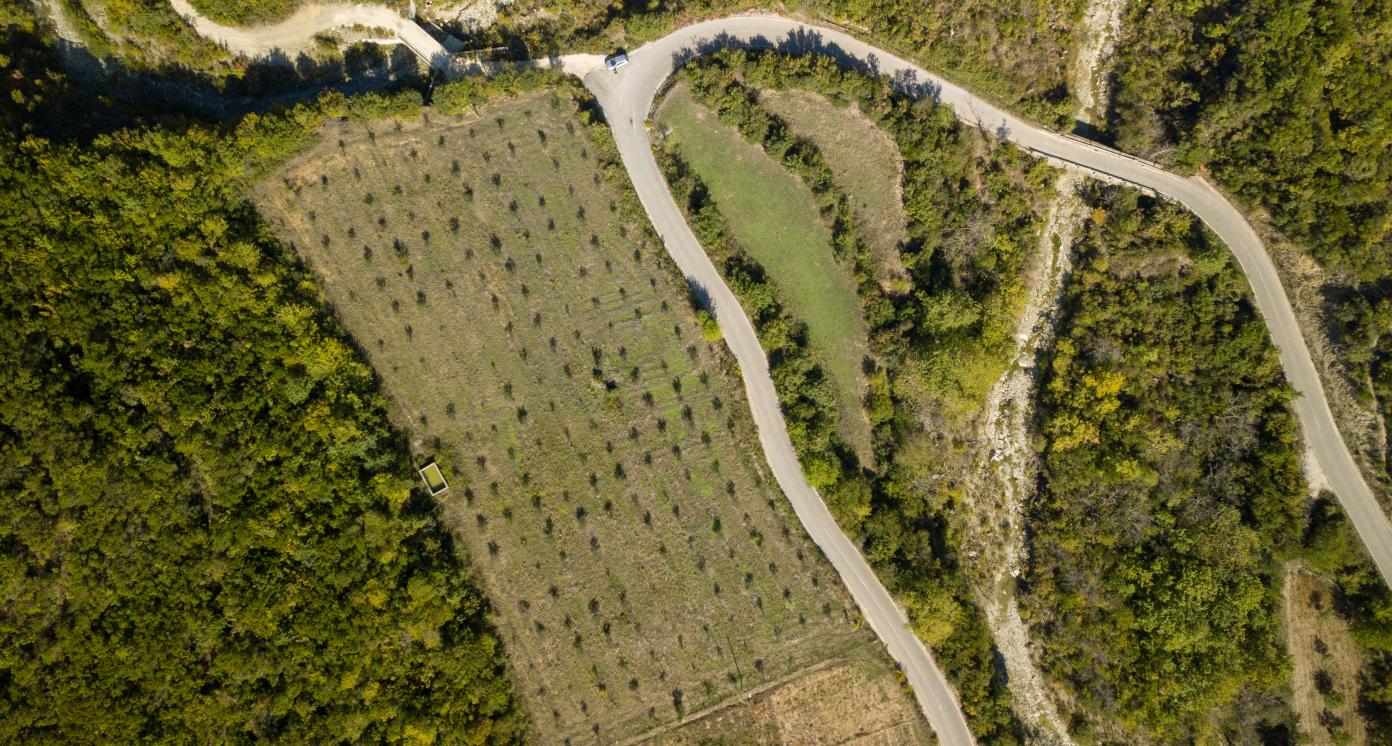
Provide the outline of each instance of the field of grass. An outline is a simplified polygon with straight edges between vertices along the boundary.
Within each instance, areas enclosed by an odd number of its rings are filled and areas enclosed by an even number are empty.
[[[819,215],[812,192],[794,175],[734,130],[719,123],[718,117],[694,99],[686,84],[674,85],[657,110],[656,121],[711,192],[718,209],[729,222],[732,235],[769,274],[793,317],[807,324],[810,347],[825,368],[837,394],[842,436],[867,463],[871,445],[870,429],[861,404],[864,387],[862,364],[868,350],[867,333],[860,302],[850,273],[833,256],[830,231]]]
[[[646,227],[624,218],[623,195],[601,176],[598,149],[566,96],[536,94],[488,105],[478,117],[329,126],[322,142],[261,185],[257,199],[262,213],[317,274],[329,302],[375,367],[420,463],[437,458],[451,485],[439,499],[490,600],[537,743],[615,743],[669,726],[779,681],[813,677],[826,666],[854,665],[868,684],[841,694],[850,723],[917,723],[918,715],[878,642],[863,628],[837,577],[805,535],[765,467],[743,393],[724,348],[704,342],[680,278]],[[789,700],[783,718],[811,717],[819,703]]]
[[[900,185],[903,163],[894,140],[853,106],[838,106],[825,96],[809,91],[763,89],[758,98],[765,108],[785,121],[794,135],[806,138],[816,145],[834,174],[838,188],[847,195],[867,246],[873,256],[881,285],[890,292],[903,292],[909,286],[907,273],[900,255],[900,247],[910,240],[907,230],[908,217],[904,209]]]

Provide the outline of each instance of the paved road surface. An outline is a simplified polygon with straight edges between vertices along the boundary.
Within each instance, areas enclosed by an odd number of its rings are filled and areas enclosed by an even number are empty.
[[[917,636],[908,628],[906,616],[879,581],[855,545],[846,537],[815,490],[806,482],[788,434],[766,358],[748,318],[691,231],[671,195],[654,159],[644,121],[654,90],[625,85],[625,80],[641,80],[640,74],[624,80],[602,70],[586,76],[585,83],[595,94],[609,119],[626,168],[653,225],[683,273],[707,292],[727,343],[738,361],[765,455],[777,481],[812,539],[817,543],[845,583],[868,622],[903,669],[924,712],[942,744],[949,746],[971,744],[972,739],[954,692]],[[637,73],[648,60],[640,57],[633,64]]]
[[[829,54],[845,63],[888,74],[910,93],[935,96],[963,118],[1062,166],[1107,180],[1125,182],[1179,201],[1200,217],[1230,248],[1248,278],[1287,377],[1298,394],[1294,409],[1315,457],[1386,581],[1392,578],[1392,525],[1379,507],[1339,433],[1286,294],[1263,245],[1237,209],[1203,179],[1181,177],[1123,153],[1031,125],[908,62],[836,30],[821,28],[774,16],[737,16],[690,25],[630,53],[631,64],[614,73],[599,70],[595,55],[575,55],[529,64],[551,64],[582,77],[603,107],[636,190],[652,222],[681,270],[708,293],[728,344],[739,363],[767,460],[803,524],[837,569],[870,624],[905,671],[922,708],[942,743],[954,746],[973,742],[954,694],[919,639],[908,630],[904,614],[877,579],[853,543],[840,531],[820,497],[805,481],[787,433],[766,360],[750,322],[687,226],[658,170],[644,123],[662,84],[686,58],[727,46],[776,46],[792,52]],[[434,67],[454,75],[466,69],[443,56],[445,50],[418,26],[379,6],[349,5],[309,6],[278,25],[244,29],[224,27],[197,16],[186,0],[170,0],[202,33],[237,51],[253,55],[301,44],[318,31],[355,23],[389,28]]]
[[[926,715],[943,744],[964,744],[972,742],[954,695],[919,640],[907,629],[904,616],[803,477],[786,430],[764,356],[749,321],[686,225],[662,178],[650,148],[644,122],[664,81],[688,55],[725,46],[777,46],[793,52],[818,52],[889,75],[911,92],[932,95],[954,108],[959,117],[983,127],[1062,166],[1079,169],[1095,177],[1129,183],[1176,200],[1198,215],[1230,248],[1248,278],[1289,381],[1298,394],[1293,408],[1316,458],[1387,582],[1392,576],[1392,527],[1361,475],[1337,429],[1311,358],[1277,273],[1262,244],[1239,211],[1203,179],[1181,177],[1123,153],[1033,126],[904,60],[840,32],[768,15],[724,18],[688,26],[630,53],[631,64],[614,73],[597,70],[584,78],[606,113],[635,187],[653,223],[681,269],[709,293],[728,342],[740,365],[769,464],[809,533],[826,552],[874,628],[907,673]]]

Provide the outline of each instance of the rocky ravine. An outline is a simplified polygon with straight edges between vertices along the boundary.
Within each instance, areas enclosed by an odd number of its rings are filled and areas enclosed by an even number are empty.
[[[1013,365],[991,388],[984,409],[982,430],[974,456],[981,469],[967,478],[965,492],[969,509],[964,534],[979,600],[1004,663],[1016,710],[1035,743],[1073,745],[1036,661],[1028,627],[1021,616],[1014,586],[1026,562],[1025,504],[1033,495],[1038,463],[1028,440],[1039,374],[1036,365],[1040,352],[1052,344],[1062,288],[1071,268],[1071,247],[1086,212],[1076,192],[1083,179],[1074,171],[1060,175],[1041,236],[1037,265],[1025,309],[1016,326],[1017,357]],[[1124,0],[1089,0],[1070,75],[1077,119],[1094,124],[1104,116],[1108,103],[1107,68],[1119,29]]]

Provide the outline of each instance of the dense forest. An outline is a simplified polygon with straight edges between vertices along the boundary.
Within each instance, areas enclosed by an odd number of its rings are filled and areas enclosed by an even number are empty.
[[[1114,112],[1107,129],[1121,147],[1180,165],[1205,169],[1269,225],[1319,261],[1331,275],[1322,293],[1332,338],[1342,347],[1347,378],[1364,405],[1380,413],[1383,432],[1392,427],[1392,146],[1392,44],[1392,5],[1374,0],[1230,0],[1199,4],[1162,0],[1139,0],[1130,4],[1118,50]],[[1392,454],[1383,435],[1381,454],[1366,454],[1386,488],[1392,485]]]
[[[1049,677],[1068,683],[1082,712],[1112,713],[1123,726],[1153,735],[1200,734],[1214,711],[1244,691],[1276,700],[1287,675],[1279,630],[1280,557],[1299,542],[1303,486],[1297,448],[1298,434],[1278,359],[1225,248],[1178,207],[1143,200],[1135,191],[1095,187],[1085,196],[1093,211],[1077,249],[1076,270],[1067,288],[1058,341],[1046,368],[1039,405],[1042,471],[1039,498],[1033,509],[1028,606]],[[1248,717],[1261,718],[1261,708],[1247,702]],[[1074,728],[1086,733],[1086,718],[1077,719]]]
[[[1360,705],[1372,733],[1388,730],[1392,601],[1355,534],[1329,499],[1308,505],[1300,472],[1298,431],[1289,409],[1289,390],[1244,281],[1223,245],[1180,208],[1144,198],[1132,191],[1094,185],[1085,197],[1092,210],[1077,248],[1076,270],[1066,292],[1058,340],[1047,365],[1039,402],[1040,494],[1033,510],[1027,608],[1049,677],[1067,683],[1076,703],[1072,728],[1089,735],[1103,713],[1133,734],[1289,738],[1296,732],[1284,698],[1290,672],[1280,628],[1280,594],[1285,562],[1302,562],[1334,579],[1341,593],[1340,613],[1349,618],[1368,657]]]
[[[0,633],[0,741],[20,743],[244,742],[252,740],[507,743],[522,737],[498,641],[484,620],[485,604],[418,483],[401,437],[389,428],[371,371],[322,306],[313,282],[246,206],[247,178],[303,142],[323,116],[419,110],[419,94],[348,101],[336,96],[283,114],[249,118],[231,130],[180,122],[120,127],[124,119],[67,86],[21,11],[6,5],[0,129],[0,244],[0,370],[0,548],[5,594]]]
[[[1386,146],[1392,129],[1392,50],[1385,41],[1392,28],[1392,5],[1374,0],[1246,0],[1199,4],[1162,0],[1143,0],[1130,4],[1119,54],[1112,131],[1120,146],[1192,167],[1204,166],[1238,196],[1269,213],[1274,226],[1329,266],[1346,269],[1367,281],[1385,276],[1392,267],[1392,151]]]
[[[868,558],[906,607],[916,629],[954,680],[975,734],[990,742],[1011,742],[1018,734],[1003,679],[993,664],[991,639],[957,566],[952,521],[961,446],[972,415],[1008,361],[1012,310],[1018,306],[1020,268],[1033,238],[1037,214],[1051,171],[1014,151],[994,146],[958,123],[949,108],[899,95],[888,80],[841,69],[825,58],[734,51],[718,53],[691,63],[682,73],[700,100],[805,181],[816,195],[840,261],[855,279],[870,329],[874,361],[865,408],[874,429],[877,470],[867,472],[837,435],[836,408],[818,360],[808,351],[803,324],[784,311],[772,282],[731,236],[704,187],[670,145],[659,151],[670,186],[759,331],[805,472],[845,529],[863,542]],[[815,145],[794,135],[758,101],[757,89],[807,89],[855,106],[892,135],[905,161],[905,200],[912,243],[903,256],[912,281],[904,293],[885,294],[852,212]]]

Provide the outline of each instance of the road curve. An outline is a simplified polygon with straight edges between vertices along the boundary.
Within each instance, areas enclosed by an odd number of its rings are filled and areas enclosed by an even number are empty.
[[[845,64],[892,77],[901,88],[914,95],[931,95],[954,109],[958,116],[1057,164],[1102,179],[1130,184],[1180,202],[1193,212],[1228,245],[1248,279],[1286,375],[1296,394],[1294,412],[1318,463],[1370,553],[1386,584],[1392,576],[1392,527],[1363,478],[1336,426],[1315,368],[1279,276],[1257,235],[1234,205],[1202,178],[1183,178],[1130,155],[1088,141],[1039,128],[902,59],[844,33],[774,16],[734,16],[687,26],[629,53],[632,63],[613,73],[596,70],[583,78],[608,119],[635,188],[651,220],[681,270],[708,293],[730,349],[738,360],[766,457],[799,518],[843,578],[868,621],[903,668],[932,727],[943,744],[970,744],[972,740],[954,694],[918,638],[908,629],[906,618],[803,476],[786,429],[766,359],[749,320],[692,233],[668,190],[651,150],[646,123],[657,93],[675,70],[689,58],[723,47],[771,47],[794,53],[827,53]]]
[[[909,629],[907,618],[874,573],[858,549],[841,530],[817,492],[807,483],[790,439],[765,356],[750,321],[687,225],[667,186],[652,153],[644,117],[655,90],[626,86],[623,80],[601,70],[586,76],[585,82],[604,108],[629,175],[653,226],[681,271],[707,293],[726,342],[738,362],[766,460],[802,524],[843,580],[866,620],[901,666],[930,725],[944,746],[966,746],[974,742],[953,690],[918,637]],[[639,58],[633,64],[637,73],[648,60]]]
[[[415,22],[384,6],[348,3],[307,4],[282,21],[270,25],[239,27],[222,25],[202,15],[186,0],[169,0],[173,9],[188,21],[199,34],[237,53],[255,57],[302,50],[311,44],[315,35],[337,28],[356,25],[389,29],[404,44],[433,67],[441,70],[452,58],[444,46]]]
[[[962,118],[1057,164],[1104,180],[1124,182],[1178,201],[1200,217],[1229,247],[1248,279],[1286,375],[1295,392],[1294,411],[1316,461],[1370,553],[1386,584],[1392,577],[1392,524],[1378,505],[1337,428],[1315,368],[1278,275],[1259,238],[1235,207],[1205,180],[1174,175],[1153,164],[1093,142],[1039,128],[902,59],[844,33],[773,15],[732,16],[687,26],[629,53],[632,63],[611,74],[599,69],[594,55],[574,55],[524,64],[553,66],[580,76],[603,108],[635,188],[653,224],[681,270],[708,293],[730,349],[739,363],[766,459],[804,526],[838,571],[868,621],[903,669],[923,710],[941,742],[953,746],[973,743],[954,693],[917,637],[908,629],[906,618],[803,476],[788,434],[766,359],[749,320],[695,238],[668,190],[651,150],[645,123],[657,93],[673,72],[689,58],[723,47],[775,47],[792,53],[827,53],[845,64],[888,76],[911,95],[933,95]],[[222,26],[202,17],[184,0],[170,0],[177,11],[189,18],[198,32],[238,52],[258,55],[303,44],[319,31],[356,23],[389,28],[434,67],[450,75],[469,72],[416,24],[379,6],[338,4],[306,7],[279,25],[241,29]]]

